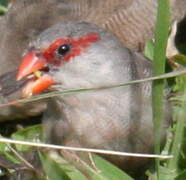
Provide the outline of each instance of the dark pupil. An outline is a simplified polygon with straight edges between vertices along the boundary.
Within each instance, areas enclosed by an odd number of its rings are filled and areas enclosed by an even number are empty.
[[[68,44],[64,44],[60,46],[59,47],[57,51],[58,54],[62,56],[63,56],[70,51],[70,45]]]

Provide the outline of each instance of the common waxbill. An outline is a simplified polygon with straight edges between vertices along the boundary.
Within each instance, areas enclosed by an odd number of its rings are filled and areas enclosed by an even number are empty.
[[[111,85],[115,85],[137,79],[145,78],[151,76],[151,62],[138,53],[129,50],[110,32],[92,24],[81,22],[70,21],[55,25],[41,33],[36,40],[31,43],[21,63],[17,76],[17,82],[24,78],[29,79],[23,89],[23,95],[27,97],[41,92],[47,89],[64,90],[101,87]],[[129,86],[99,90],[52,98],[48,102],[48,107],[43,119],[44,129],[48,140],[53,143],[68,145],[76,145],[83,147],[142,153],[150,153],[154,144],[153,137],[152,109],[151,104],[151,83],[147,82]],[[135,167],[144,162],[138,159],[132,159],[124,157],[110,157],[109,155],[108,159],[123,168],[132,166]],[[165,113],[165,119],[168,119],[168,113]],[[39,72],[39,76],[35,75]]]
[[[0,55],[1,53],[0,62],[1,63],[0,70],[0,74],[2,74],[16,69],[19,63],[21,57],[31,41],[39,34],[50,26],[60,22],[72,20],[81,20],[96,24],[107,29],[108,29],[118,36],[121,41],[128,47],[134,50],[143,49],[144,44],[147,39],[152,39],[153,37],[157,11],[157,0],[112,0],[102,1],[104,0],[25,0],[13,0],[8,12],[5,16],[0,19],[0,32],[1,36],[0,41]],[[40,113],[41,111],[45,109],[44,104],[38,104],[32,104],[26,105],[21,105],[14,107],[1,108],[0,115],[0,121],[4,121],[10,119],[22,118]],[[172,20],[176,20],[179,21],[186,14],[185,7],[186,3],[185,0],[172,0],[170,1],[172,16]],[[3,93],[0,95],[0,102],[5,103],[19,97],[19,90],[15,93],[5,97]],[[3,92],[7,90],[6,86],[6,82],[2,82],[0,77],[0,87],[4,88]],[[7,78],[11,81],[11,77]]]

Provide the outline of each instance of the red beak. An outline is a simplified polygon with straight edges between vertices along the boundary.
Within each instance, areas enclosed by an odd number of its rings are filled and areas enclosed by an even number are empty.
[[[17,80],[20,80],[30,74],[43,68],[47,64],[45,59],[42,57],[38,57],[35,53],[31,52],[29,53],[24,56],[20,66],[19,67],[18,73],[17,76]]]
[[[22,61],[19,67],[17,75],[17,81],[21,80],[21,79],[26,77],[33,73],[38,72],[44,68],[47,64],[47,62],[45,58],[41,56],[37,56],[36,53],[32,52],[29,52],[24,56]],[[38,76],[36,75],[32,77],[35,77],[31,79],[26,85],[23,90],[23,95],[24,97],[28,97],[34,94],[37,94],[42,92],[52,85],[54,84],[54,80],[49,75],[45,74],[41,75],[40,72]]]

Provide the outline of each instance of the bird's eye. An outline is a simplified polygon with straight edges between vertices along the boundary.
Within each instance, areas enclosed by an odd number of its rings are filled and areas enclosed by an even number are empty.
[[[61,56],[63,56],[67,54],[70,50],[71,49],[70,44],[62,44],[62,46],[61,44],[57,50],[57,54]]]

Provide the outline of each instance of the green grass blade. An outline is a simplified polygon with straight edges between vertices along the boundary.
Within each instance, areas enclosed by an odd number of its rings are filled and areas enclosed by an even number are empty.
[[[159,75],[164,73],[165,69],[166,52],[167,42],[169,31],[170,17],[170,13],[169,0],[158,0],[158,8],[157,19],[155,37],[154,57],[153,64],[153,75]],[[160,153],[160,133],[163,116],[163,99],[164,81],[162,80],[157,80],[153,82],[152,100],[153,102],[153,116],[155,135],[155,153]],[[156,167],[158,171],[158,168],[159,160],[157,160],[156,163]]]

